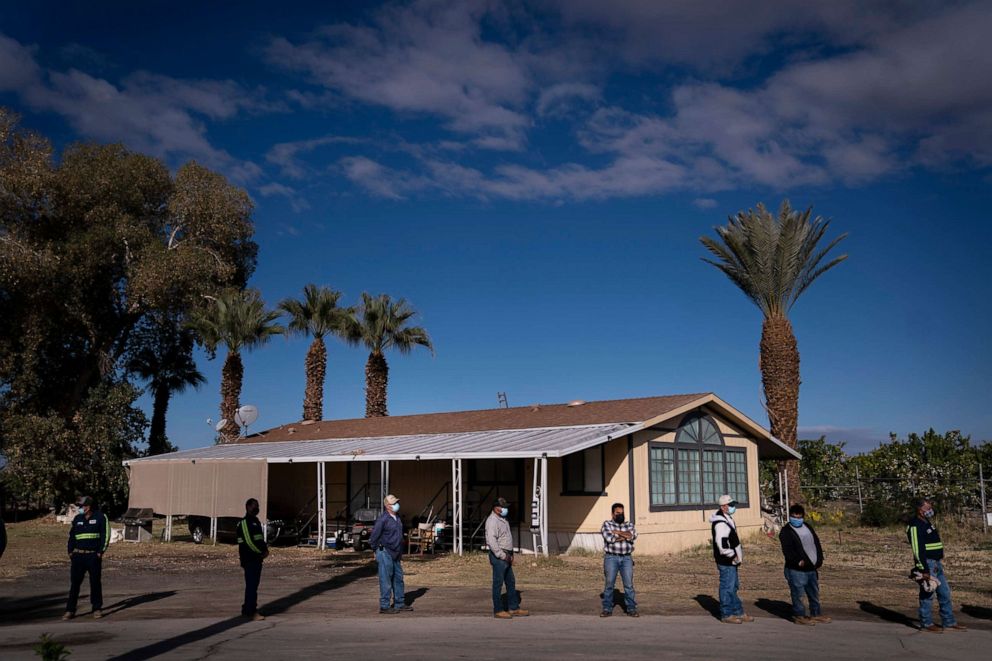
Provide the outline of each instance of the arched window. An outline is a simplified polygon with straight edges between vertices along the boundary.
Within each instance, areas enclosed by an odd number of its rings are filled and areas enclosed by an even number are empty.
[[[692,412],[683,418],[676,432],[674,443],[651,443],[649,447],[650,457],[649,481],[652,510],[677,509],[694,509],[715,506],[720,495],[727,493],[736,499],[740,506],[748,506],[746,449],[727,447],[716,421],[702,412]]]

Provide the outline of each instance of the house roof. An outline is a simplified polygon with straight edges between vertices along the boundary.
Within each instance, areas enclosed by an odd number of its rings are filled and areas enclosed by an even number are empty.
[[[755,441],[761,458],[776,459],[800,458],[799,454],[771,436],[769,432],[712,393],[618,400],[446,413],[290,424],[258,433],[232,444],[218,445],[132,460],[128,463],[193,460],[197,459],[239,461],[258,459],[270,462],[365,461],[433,459],[565,456],[647,428],[664,425],[685,413],[700,408],[714,412],[733,422]]]

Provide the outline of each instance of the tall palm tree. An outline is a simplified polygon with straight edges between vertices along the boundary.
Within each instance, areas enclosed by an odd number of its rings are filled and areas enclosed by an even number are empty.
[[[394,348],[404,355],[410,353],[415,346],[424,346],[434,353],[434,348],[426,330],[421,327],[410,327],[406,325],[416,314],[403,298],[393,302],[388,294],[375,296],[362,292],[362,302],[354,316],[347,325],[346,338],[351,344],[364,346],[369,352],[366,368],[366,417],[388,416],[387,402],[388,370],[385,352]]]
[[[135,348],[128,357],[127,369],[148,381],[153,400],[153,409],[148,440],[148,454],[153,455],[169,452],[175,449],[168,441],[166,431],[166,415],[172,394],[182,393],[189,387],[197,388],[205,382],[205,378],[197,369],[192,353],[195,337],[190,330],[182,328],[177,319],[171,318],[150,322],[135,333]]]
[[[241,291],[229,291],[222,294],[193,316],[189,324],[213,358],[219,345],[223,344],[228,351],[222,370],[220,414],[226,425],[219,430],[222,442],[231,442],[237,439],[239,432],[234,416],[238,409],[243,377],[242,350],[250,350],[264,345],[272,336],[284,333],[286,329],[274,322],[281,316],[278,311],[266,310],[264,302],[256,289]]]
[[[320,421],[323,417],[323,392],[326,374],[326,366],[327,354],[324,339],[326,335],[344,336],[348,318],[354,312],[349,308],[338,308],[337,304],[341,296],[341,292],[311,284],[304,286],[302,299],[284,299],[278,307],[291,318],[288,327],[290,333],[314,337],[307,354],[305,361],[306,385],[303,406],[303,420]]]
[[[819,245],[831,223],[818,216],[811,220],[812,208],[797,212],[784,200],[776,216],[759,203],[755,209],[736,213],[725,226],[715,228],[719,238],[701,237],[701,242],[717,259],[703,259],[724,273],[761,311],[764,317],[759,348],[759,364],[771,434],[794,449],[797,444],[798,403],[800,381],[800,358],[796,340],[788,314],[794,304],[817,278],[847,258],[846,254],[830,258],[826,255],[848,235],[842,234],[823,246]],[[789,494],[802,501],[799,481],[798,461],[783,462],[788,471]]]

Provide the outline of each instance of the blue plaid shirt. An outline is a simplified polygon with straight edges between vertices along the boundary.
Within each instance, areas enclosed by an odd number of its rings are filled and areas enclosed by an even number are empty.
[[[621,524],[617,524],[612,519],[604,521],[601,531],[604,541],[604,551],[609,554],[628,555],[632,553],[637,535],[633,522],[627,521]],[[628,541],[614,534],[618,531],[628,532],[632,534],[632,539]]]

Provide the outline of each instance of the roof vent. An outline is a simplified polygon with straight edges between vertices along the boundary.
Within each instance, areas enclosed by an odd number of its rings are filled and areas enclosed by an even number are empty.
[[[310,425],[315,424],[316,421],[312,420],[304,420],[299,423],[302,425]]]
[[[573,400],[566,405],[569,407],[577,407],[586,404],[586,400]]]

